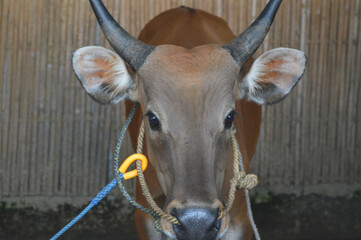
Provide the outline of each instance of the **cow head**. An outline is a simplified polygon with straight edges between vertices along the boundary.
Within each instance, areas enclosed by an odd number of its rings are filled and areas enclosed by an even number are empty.
[[[306,59],[304,53],[293,49],[280,48],[269,51],[257,58],[246,75],[242,75],[240,71],[243,65],[254,53],[262,42],[270,27],[281,1],[276,0],[269,3],[254,23],[243,33],[229,43],[222,46],[216,45],[206,45],[190,49],[170,45],[150,46],[132,37],[118,25],[105,8],[101,1],[91,0],[93,9],[104,32],[115,52],[101,47],[87,47],[77,50],[73,57],[73,65],[75,72],[87,93],[102,104],[114,104],[126,98],[140,102],[146,117],[146,132],[147,150],[151,162],[155,169],[166,198],[165,211],[175,216],[182,225],[173,226],[163,220],[162,227],[171,236],[177,235],[177,239],[217,239],[227,227],[227,218],[217,221],[218,211],[223,208],[221,193],[225,169],[226,160],[232,153],[230,137],[235,110],[235,101],[241,98],[247,98],[260,104],[270,104],[278,102],[286,96],[296,84],[304,71]]]

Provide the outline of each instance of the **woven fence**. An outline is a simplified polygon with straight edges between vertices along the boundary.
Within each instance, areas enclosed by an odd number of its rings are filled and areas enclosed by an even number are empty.
[[[0,0],[0,199],[35,197],[76,197],[93,195],[113,178],[112,157],[115,143],[125,118],[122,104],[107,106],[99,105],[89,98],[76,79],[71,66],[72,52],[78,48],[89,45],[109,46],[101,32],[87,0]],[[262,128],[256,154],[252,163],[252,171],[260,176],[261,188],[280,193],[302,193],[349,194],[361,187],[361,8],[361,0],[285,0],[276,18],[275,23],[257,54],[276,47],[290,47],[305,51],[308,57],[307,70],[302,80],[289,96],[281,103],[263,108]],[[121,0],[104,0],[113,15],[127,31],[136,36],[150,19],[165,10],[184,5],[209,11],[225,19],[235,34],[242,32],[265,6],[267,0]],[[122,148],[122,157],[128,156],[132,151],[128,140]]]

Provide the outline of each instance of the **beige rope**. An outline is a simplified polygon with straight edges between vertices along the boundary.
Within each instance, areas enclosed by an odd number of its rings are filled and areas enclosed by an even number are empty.
[[[156,203],[151,195],[143,173],[140,160],[136,160],[136,165],[138,174],[138,178],[142,189],[143,194],[151,208],[160,216],[172,223],[180,225],[178,219],[171,215],[164,212]],[[143,146],[144,132],[144,120],[141,125],[139,134],[138,139],[137,149],[137,153],[142,153]]]
[[[220,219],[228,213],[232,207],[235,197],[235,191],[238,189],[251,189],[258,184],[258,179],[256,175],[252,174],[247,174],[243,171],[240,171],[239,160],[238,162],[239,156],[238,145],[237,141],[233,132],[231,132],[231,136],[233,151],[233,159],[234,157],[233,166],[233,177],[230,182],[230,189],[228,199],[225,208],[219,212],[218,220]],[[164,212],[156,203],[151,195],[143,173],[140,159],[136,163],[138,177],[142,190],[143,194],[151,208],[160,216],[172,223],[176,224],[180,224],[177,218],[171,215]],[[142,122],[138,138],[137,149],[137,153],[142,153],[144,136],[145,129],[144,128],[144,122]]]
[[[237,189],[241,189],[243,188],[247,189],[251,189],[255,187],[258,183],[258,179],[256,175],[252,174],[247,174],[243,171],[240,170],[239,162],[238,160],[239,158],[238,143],[234,134],[232,130],[231,135],[231,136],[233,151],[233,159],[234,157],[233,166],[233,177],[230,181],[230,189],[229,193],[228,200],[224,209],[222,209],[219,213],[218,219],[220,219],[226,215],[230,210],[232,207],[235,197],[235,193]]]

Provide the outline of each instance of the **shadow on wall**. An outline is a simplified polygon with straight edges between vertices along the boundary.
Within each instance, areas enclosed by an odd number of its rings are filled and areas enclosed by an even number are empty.
[[[274,196],[270,194],[265,195],[255,194],[253,204],[254,216],[263,240],[271,239],[284,240],[357,240],[361,239],[361,191],[354,193],[351,198],[333,198],[317,195],[311,195],[300,197],[296,197],[292,195],[282,195]],[[82,210],[85,206],[78,208],[67,205],[61,205],[54,209],[41,211],[32,207],[19,207],[15,205],[9,205],[2,203],[0,210],[0,239],[48,239],[58,231]],[[93,209],[71,229],[63,235],[62,239],[74,239],[85,240],[105,239],[110,240],[121,239],[134,240],[138,239],[136,233],[132,208],[126,203],[119,199],[113,200],[106,199]]]

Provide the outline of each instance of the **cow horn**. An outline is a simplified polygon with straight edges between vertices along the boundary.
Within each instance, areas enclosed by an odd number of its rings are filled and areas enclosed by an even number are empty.
[[[230,42],[222,46],[222,48],[226,49],[232,56],[237,63],[241,66],[254,54],[263,41],[269,30],[271,26],[278,9],[282,1],[283,0],[270,0],[262,12],[258,17],[245,31]]]
[[[131,67],[137,71],[142,65],[148,55],[152,52],[155,47],[140,41],[132,36],[123,29],[114,19],[110,14],[104,5],[101,0],[90,0],[90,3],[93,9],[95,15],[104,34],[108,40],[110,44],[123,60],[127,62]]]

